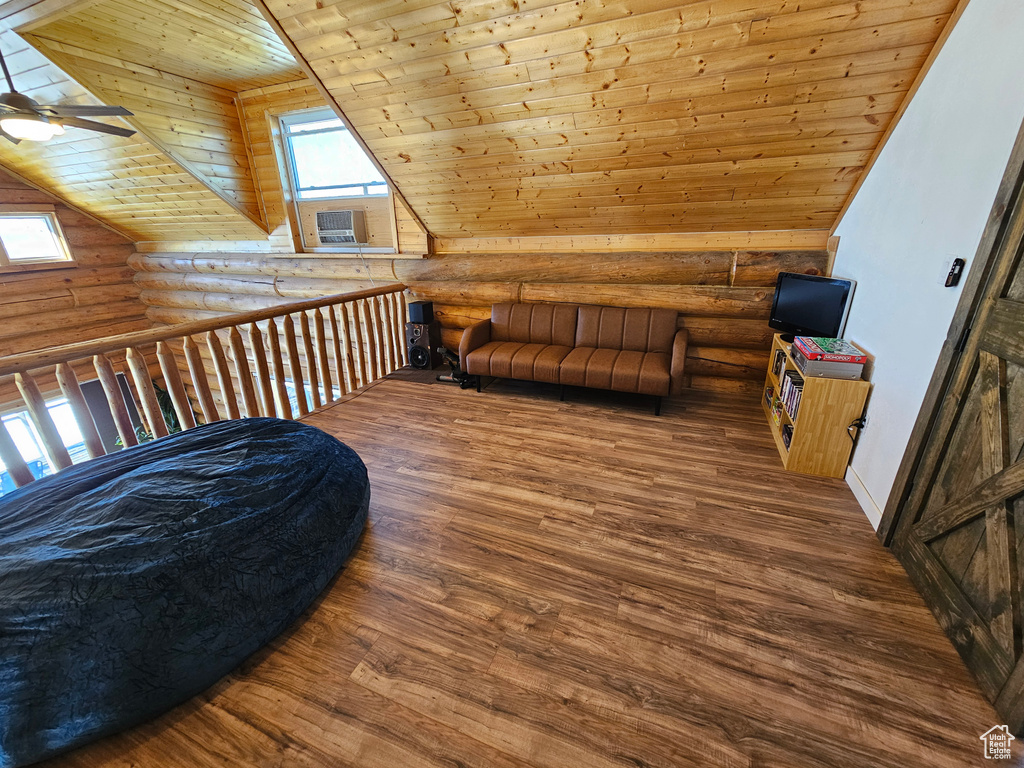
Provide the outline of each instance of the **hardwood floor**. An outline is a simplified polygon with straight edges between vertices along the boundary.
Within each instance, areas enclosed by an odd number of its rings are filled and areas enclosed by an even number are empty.
[[[151,723],[53,760],[48,766],[302,766],[539,768],[893,766],[955,767],[985,764],[979,736],[998,721],[894,558],[880,546],[844,482],[784,473],[757,401],[693,393],[667,401],[659,419],[642,397],[576,391],[562,404],[555,387],[497,381],[480,394],[401,372],[344,403],[306,418],[354,447],[367,463],[373,484],[371,524],[354,558],[297,625],[206,693]]]

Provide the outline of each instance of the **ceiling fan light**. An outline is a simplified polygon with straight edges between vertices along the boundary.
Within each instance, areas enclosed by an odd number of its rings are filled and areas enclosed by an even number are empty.
[[[0,119],[0,129],[15,139],[35,141],[46,141],[65,132],[62,125],[55,123],[51,123],[42,118],[25,115],[16,115]]]

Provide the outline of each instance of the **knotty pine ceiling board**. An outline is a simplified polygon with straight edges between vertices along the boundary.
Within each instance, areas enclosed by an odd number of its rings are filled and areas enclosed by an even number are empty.
[[[154,69],[236,92],[300,79],[302,73],[289,51],[259,12],[248,0],[102,0],[85,6],[81,10],[59,17],[34,33],[75,47],[104,54],[109,57],[146,65]]]
[[[46,143],[23,142],[16,146],[0,139],[0,163],[34,184],[85,211],[134,240],[246,240],[267,237],[265,232],[199,181],[169,155],[139,134],[127,139],[78,129],[68,129],[64,135]],[[10,30],[0,31],[0,43],[18,90],[42,103],[101,104],[92,94]],[[100,118],[105,121],[118,122],[119,118]]]
[[[955,9],[958,0],[708,0],[686,3],[663,0],[462,0],[266,0],[266,10],[347,117],[432,234],[442,237],[816,229],[831,227]]]

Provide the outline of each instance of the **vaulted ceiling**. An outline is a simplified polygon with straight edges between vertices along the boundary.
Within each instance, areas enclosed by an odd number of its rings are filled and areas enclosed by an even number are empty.
[[[297,62],[345,115],[430,232],[438,237],[826,229],[833,224],[956,9],[957,0],[571,0],[269,0],[259,10],[247,0],[43,0],[35,5],[66,10],[20,30],[60,71],[7,32],[0,43],[15,54],[17,84],[39,100],[96,98],[130,107],[144,135],[127,140],[69,131],[64,140],[40,147],[0,146],[0,162],[141,239],[187,239],[186,230],[221,238],[267,237],[234,99],[238,91],[300,79]],[[17,10],[26,4],[15,0],[0,5]]]

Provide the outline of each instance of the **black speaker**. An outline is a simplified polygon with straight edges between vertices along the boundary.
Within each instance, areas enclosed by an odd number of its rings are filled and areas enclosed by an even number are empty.
[[[432,369],[438,366],[442,361],[436,350],[440,343],[440,329],[439,324],[434,322],[426,323],[408,322],[405,327],[408,356],[411,367],[419,369]],[[410,303],[410,310],[414,306]]]
[[[411,323],[422,324],[428,324],[434,321],[432,301],[416,301],[408,303],[409,320]]]

